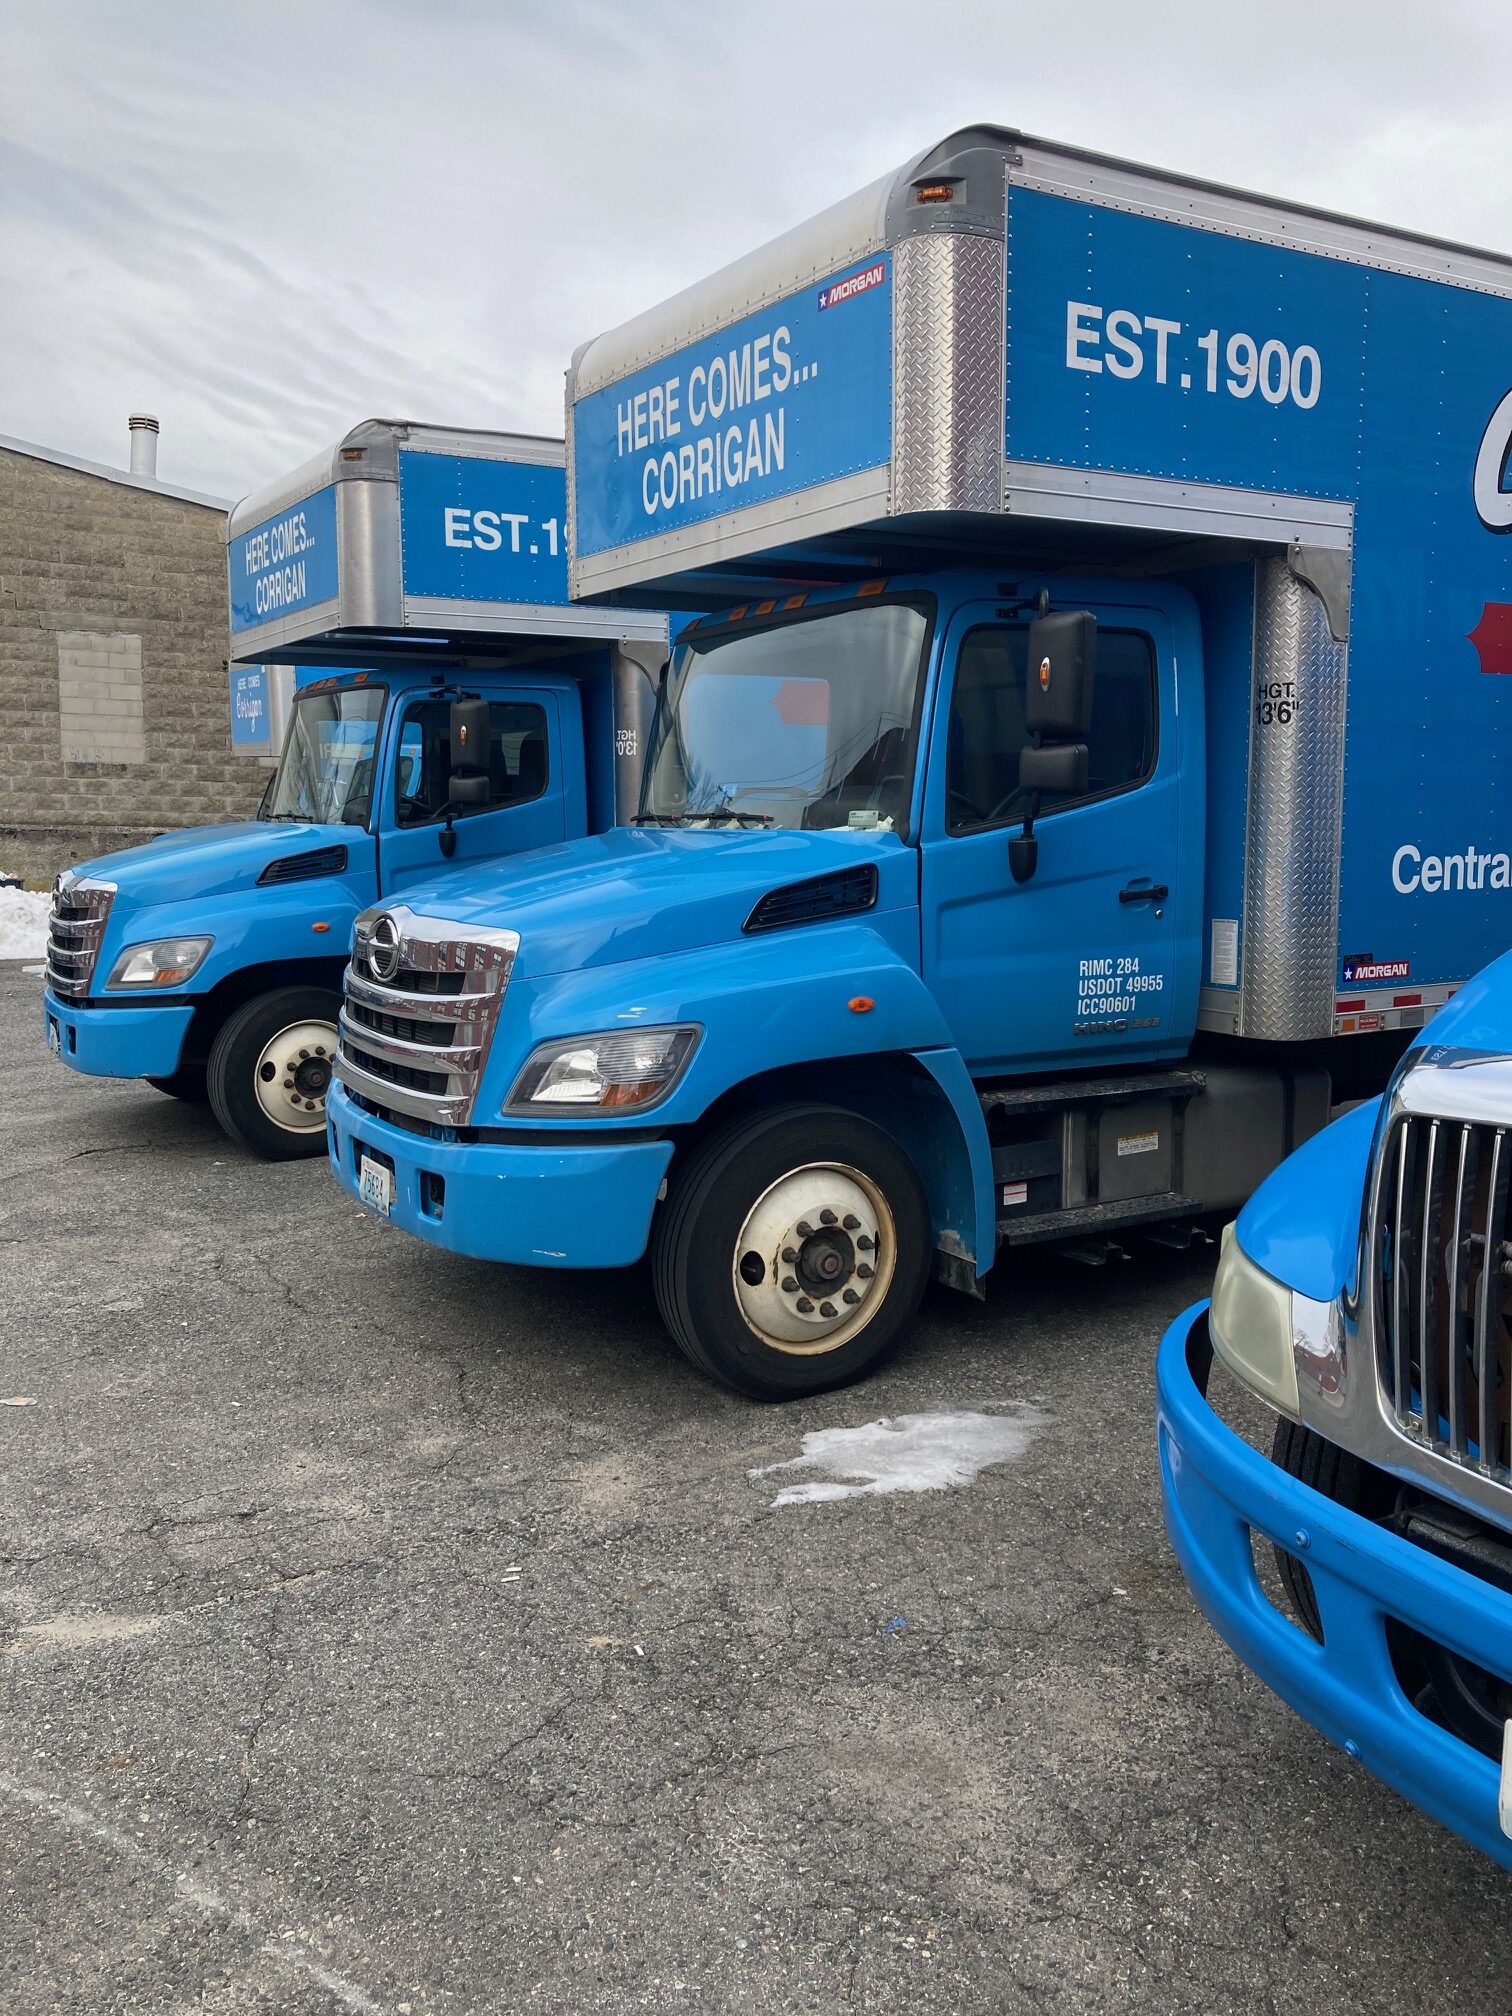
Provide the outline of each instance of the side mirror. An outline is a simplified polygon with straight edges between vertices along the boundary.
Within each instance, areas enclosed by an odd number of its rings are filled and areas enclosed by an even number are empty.
[[[487,802],[490,723],[488,701],[479,697],[462,697],[451,702],[449,720],[451,770],[448,782],[448,797],[453,804],[478,804]]]
[[[1096,665],[1097,619],[1087,610],[1042,615],[1029,624],[1027,653],[1028,667],[1025,701],[1026,726],[1036,742],[1085,742],[1090,728]]]
[[[1026,882],[1036,873],[1039,843],[1033,831],[1043,795],[1074,796],[1087,790],[1089,758],[1088,745],[1096,671],[1097,619],[1087,610],[1040,615],[1029,625],[1024,717],[1032,740],[1021,752],[1019,782],[1031,798],[1022,833],[1009,841],[1010,870],[1016,883]]]

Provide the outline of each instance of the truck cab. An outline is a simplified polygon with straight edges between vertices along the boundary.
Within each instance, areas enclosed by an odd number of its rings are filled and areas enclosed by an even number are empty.
[[[463,877],[359,917],[329,1121],[332,1167],[351,1192],[437,1246],[544,1267],[626,1265],[648,1252],[666,1326],[697,1365],[755,1398],[789,1398],[861,1376],[907,1331],[929,1273],[972,1295],[1015,1250],[1046,1241],[1096,1261],[1136,1234],[1179,1244],[1233,1209],[1343,1102],[1378,1090],[1409,1039],[1501,940],[1507,882],[1464,868],[1464,807],[1490,801],[1512,720],[1472,634],[1486,602],[1512,591],[1508,544],[1477,511],[1474,477],[1512,323],[1512,265],[1251,198],[987,126],[963,131],[781,238],[579,348],[569,378],[571,588],[603,611],[686,604],[711,612],[680,628],[659,687],[638,806],[625,829],[537,853],[519,878]],[[1456,355],[1452,412],[1425,416],[1401,397],[1403,349],[1444,340]],[[464,1013],[423,1000],[423,975],[459,971]]]
[[[1365,1102],[1306,1145],[1263,1184],[1227,1233],[1212,1297],[1173,1322],[1158,1355],[1159,1439],[1165,1518],[1174,1549],[1204,1614],[1245,1663],[1352,1758],[1508,1868],[1512,1868],[1512,1260],[1512,957],[1503,957],[1461,991],[1404,1056],[1382,1099]],[[1264,1401],[1275,1424],[1269,1453],[1219,1391],[1219,1384]],[[1255,1551],[1275,1560],[1278,1581],[1262,1581]]]
[[[402,901],[409,888],[607,828],[638,748],[640,696],[664,653],[665,617],[639,615],[627,621],[569,609],[560,543],[564,490],[561,444],[374,422],[354,430],[330,453],[234,510],[228,525],[233,655],[248,666],[299,658],[316,672],[297,688],[278,762],[255,819],[168,834],[59,876],[50,927],[43,1019],[49,1045],[65,1064],[87,1074],[139,1078],[178,1098],[206,1098],[229,1136],[269,1160],[321,1154],[344,971],[356,915],[379,901]],[[453,708],[462,705],[471,747],[454,747]]]

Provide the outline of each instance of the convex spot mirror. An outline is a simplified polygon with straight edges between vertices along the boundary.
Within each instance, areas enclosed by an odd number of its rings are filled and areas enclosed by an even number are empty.
[[[1088,745],[1096,669],[1097,621],[1090,611],[1068,611],[1042,615],[1032,621],[1028,631],[1025,718],[1030,740],[1021,752],[1019,782],[1031,798],[1022,833],[1009,842],[1010,868],[1015,881],[1022,883],[1034,876],[1039,846],[1033,830],[1043,794],[1072,798],[1086,792],[1089,766]]]

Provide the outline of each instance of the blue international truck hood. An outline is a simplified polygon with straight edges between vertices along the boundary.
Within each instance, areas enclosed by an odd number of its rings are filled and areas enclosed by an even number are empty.
[[[767,892],[826,873],[876,864],[879,877],[876,910],[896,909],[918,900],[915,852],[891,835],[874,832],[617,828],[400,892],[396,902],[459,925],[504,926],[520,933],[519,973],[533,977],[738,941],[754,906]]]
[[[81,865],[79,873],[116,883],[116,909],[212,897],[254,886],[265,868],[275,860],[319,848],[350,843],[361,831],[348,826],[277,820],[241,822],[170,832],[142,845],[100,857]]]
[[[1436,1045],[1458,1049],[1512,1053],[1512,952],[1493,962],[1460,989],[1432,1018],[1423,1031],[1417,1048],[1431,1051]]]

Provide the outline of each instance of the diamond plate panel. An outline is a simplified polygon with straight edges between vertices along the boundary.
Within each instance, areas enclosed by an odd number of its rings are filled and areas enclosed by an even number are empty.
[[[1332,1033],[1337,947],[1341,818],[1348,648],[1332,637],[1323,603],[1280,556],[1257,565],[1250,760],[1239,1033],[1262,1040],[1300,1040]]]
[[[893,514],[955,510],[1000,511],[1002,499],[1004,252],[1002,238],[939,232],[905,239],[895,249]]]

